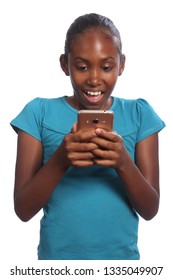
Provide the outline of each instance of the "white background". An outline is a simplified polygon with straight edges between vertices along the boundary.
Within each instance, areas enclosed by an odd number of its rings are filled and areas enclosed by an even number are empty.
[[[0,218],[0,243],[0,254],[3,259],[7,269],[23,262],[29,266],[33,262],[37,263],[37,248],[39,236],[39,221],[41,217],[41,212],[28,223],[21,222],[13,212],[13,193],[14,171],[16,152],[16,144],[17,136],[10,127],[9,123],[21,110],[26,103],[37,96],[44,97],[54,97],[72,94],[69,78],[64,75],[59,65],[59,56],[63,52],[65,36],[67,29],[74,19],[80,15],[90,12],[100,13],[112,19],[120,31],[123,43],[123,51],[126,56],[126,67],[124,73],[119,79],[114,94],[119,97],[132,98],[142,97],[148,100],[160,116],[165,122],[167,126],[160,134],[160,174],[161,200],[159,214],[152,220],[147,222],[140,219],[139,236],[139,245],[141,256],[140,264],[156,265],[171,264],[170,255],[173,251],[172,238],[173,234],[172,227],[172,215],[173,211],[172,200],[172,162],[173,112],[171,99],[173,91],[172,81],[173,50],[172,30],[173,22],[171,1],[167,0],[114,0],[110,1],[92,0],[83,1],[27,0],[5,0],[0,2],[0,129],[1,133],[0,142],[0,156],[1,160],[0,179]]]

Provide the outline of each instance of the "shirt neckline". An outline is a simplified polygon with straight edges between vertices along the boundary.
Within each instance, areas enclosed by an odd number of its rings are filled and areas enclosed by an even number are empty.
[[[65,106],[76,114],[77,114],[79,110],[76,109],[69,104],[66,99],[67,97],[68,96],[64,96],[63,95],[62,100]],[[108,107],[110,108],[106,110],[113,110],[115,107],[117,102],[117,98],[113,96],[112,97],[113,101],[111,107]]]

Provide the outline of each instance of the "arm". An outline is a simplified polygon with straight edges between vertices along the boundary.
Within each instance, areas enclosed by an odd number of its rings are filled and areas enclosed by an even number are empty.
[[[158,210],[159,204],[159,171],[158,148],[158,134],[156,133],[146,138],[140,142],[136,146],[136,165],[133,161],[127,151],[120,136],[114,133],[108,133],[102,130],[97,130],[98,137],[94,139],[94,143],[103,148],[107,150],[99,149],[94,150],[94,153],[97,158],[94,163],[105,166],[109,166],[115,168],[119,176],[123,182],[125,186],[128,197],[133,207],[144,219],[149,220],[153,218],[156,214]]]
[[[90,151],[96,147],[96,145],[91,143],[82,143],[86,140],[95,136],[95,132],[82,133],[78,132],[78,133],[73,132],[67,135],[66,135],[59,148],[54,153],[46,164],[42,165],[43,152],[42,143],[28,134],[20,130],[18,131],[18,142],[16,166],[14,196],[14,204],[16,213],[22,221],[27,221],[33,217],[46,203],[57,184],[70,166],[89,166],[93,165],[93,161],[90,159],[94,156]]]

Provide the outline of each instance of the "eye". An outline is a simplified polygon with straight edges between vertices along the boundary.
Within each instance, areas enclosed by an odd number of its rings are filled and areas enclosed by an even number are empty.
[[[85,65],[78,65],[77,64],[76,69],[81,72],[85,72],[87,70],[87,66]]]
[[[103,66],[102,68],[104,72],[109,72],[112,68],[112,66]]]

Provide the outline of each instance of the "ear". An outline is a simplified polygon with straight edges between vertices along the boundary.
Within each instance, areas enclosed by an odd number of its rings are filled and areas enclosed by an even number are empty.
[[[124,54],[121,54],[120,59],[120,66],[119,71],[119,75],[120,77],[123,72],[124,71],[126,58]]]
[[[59,59],[61,67],[64,72],[68,77],[69,75],[68,67],[68,63],[67,59],[66,59],[64,54],[61,54]]]

